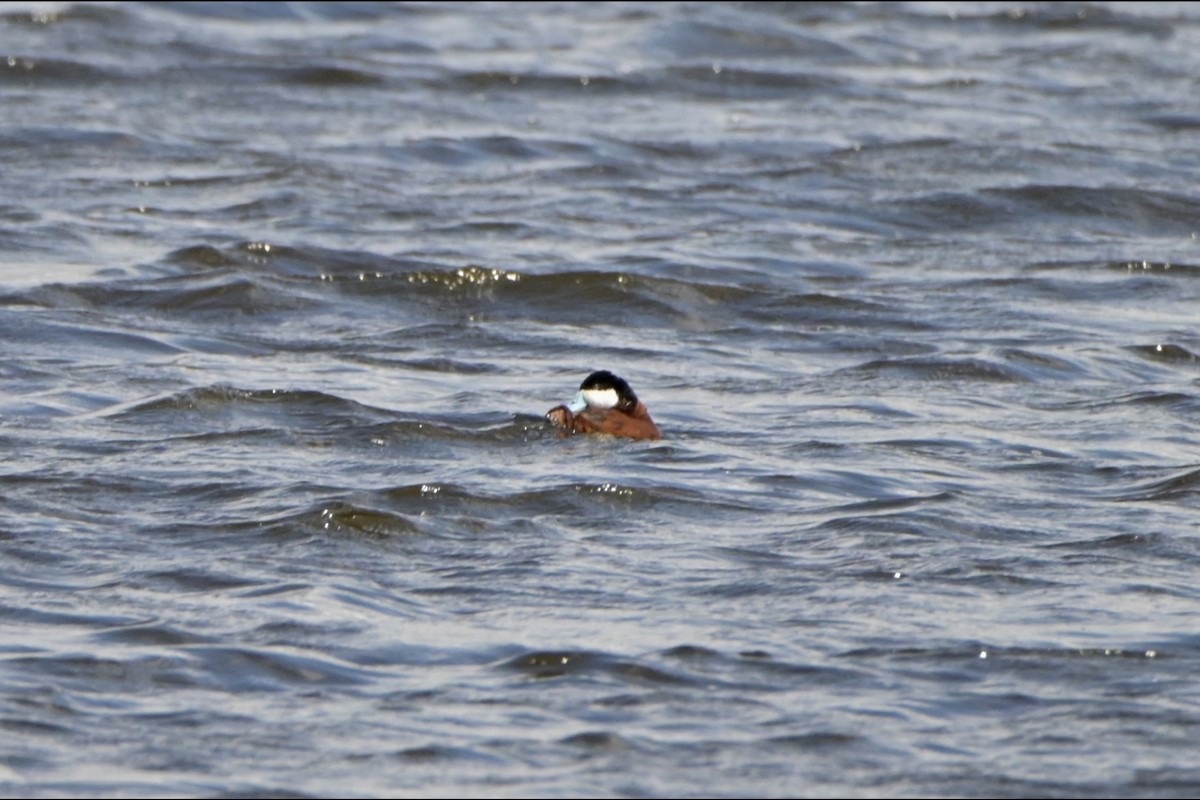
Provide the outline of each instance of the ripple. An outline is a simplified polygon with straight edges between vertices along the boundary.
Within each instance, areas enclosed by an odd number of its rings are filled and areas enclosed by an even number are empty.
[[[930,358],[877,359],[853,368],[854,372],[870,375],[896,376],[906,380],[936,382],[993,382],[1006,383],[1021,382],[1027,379],[1018,372],[1006,366],[982,359],[957,359],[941,357]]]
[[[586,731],[566,737],[561,740],[562,744],[579,747],[593,753],[609,753],[620,752],[633,749],[633,744],[626,738],[616,733],[609,731]]]
[[[402,761],[422,764],[466,762],[502,763],[501,759],[473,749],[435,744],[408,748],[395,752],[394,757]]]
[[[1200,493],[1200,468],[1189,468],[1168,477],[1150,480],[1130,489],[1122,491],[1115,499],[1130,502],[1174,502],[1185,501]]]
[[[120,644],[138,646],[152,646],[171,647],[190,644],[201,644],[212,643],[210,639],[185,630],[155,622],[139,622],[132,625],[125,625],[97,632],[92,637],[103,645]]]
[[[693,680],[685,676],[672,673],[644,664],[617,658],[597,652],[577,651],[533,651],[507,660],[498,666],[538,680],[589,675],[602,676],[637,685],[691,685]]]
[[[1137,345],[1124,348],[1148,360],[1169,363],[1192,365],[1197,362],[1198,356],[1186,348],[1173,344],[1157,344],[1153,345]]]
[[[330,430],[352,425],[370,425],[394,418],[390,412],[319,391],[277,389],[253,390],[222,384],[217,384],[118,405],[102,411],[106,418],[138,426],[160,426],[175,431],[191,428],[201,434],[211,436],[261,425],[293,428],[298,425],[311,430]]]
[[[401,515],[349,503],[338,503],[322,508],[314,514],[307,515],[309,525],[330,532],[350,533],[375,537],[409,536],[423,533],[421,527],[411,520]]]
[[[188,645],[185,650],[195,672],[194,685],[204,685],[232,692],[286,691],[295,686],[329,686],[348,687],[368,685],[374,681],[375,673],[370,670],[344,664],[332,658],[282,652],[273,649],[202,645]]]
[[[116,72],[83,62],[71,60],[27,57],[8,56],[6,60],[0,60],[0,85],[11,83],[30,84],[37,86],[55,85],[68,86],[94,86],[118,80],[120,75]]]

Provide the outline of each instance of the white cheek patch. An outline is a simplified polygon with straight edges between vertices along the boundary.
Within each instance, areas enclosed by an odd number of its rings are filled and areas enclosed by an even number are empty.
[[[615,389],[608,388],[606,389],[592,389],[584,390],[580,392],[584,400],[589,407],[600,409],[609,409],[615,407],[620,399]]]

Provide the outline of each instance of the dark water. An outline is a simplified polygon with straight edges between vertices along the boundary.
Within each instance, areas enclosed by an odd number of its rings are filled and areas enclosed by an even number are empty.
[[[1200,9],[1186,4],[187,4],[8,4],[0,10],[0,787],[5,796],[1193,796],[1200,791],[1200,329]],[[556,438],[540,417],[600,367],[629,378],[666,434],[661,444]]]

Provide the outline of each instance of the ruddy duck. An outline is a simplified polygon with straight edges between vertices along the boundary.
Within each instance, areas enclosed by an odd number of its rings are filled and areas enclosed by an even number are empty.
[[[564,433],[605,434],[639,440],[657,440],[662,438],[659,430],[649,415],[645,405],[640,402],[626,381],[607,370],[594,372],[583,381],[577,394],[570,404],[556,406],[547,412],[546,418]]]

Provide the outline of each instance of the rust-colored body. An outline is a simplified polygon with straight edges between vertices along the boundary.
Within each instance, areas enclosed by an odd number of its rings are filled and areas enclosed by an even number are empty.
[[[575,415],[564,404],[552,408],[546,415],[550,422],[566,434],[604,434],[638,440],[658,440],[662,438],[661,433],[649,415],[644,404],[639,401],[631,413],[625,413],[617,408],[605,409],[587,409]]]

